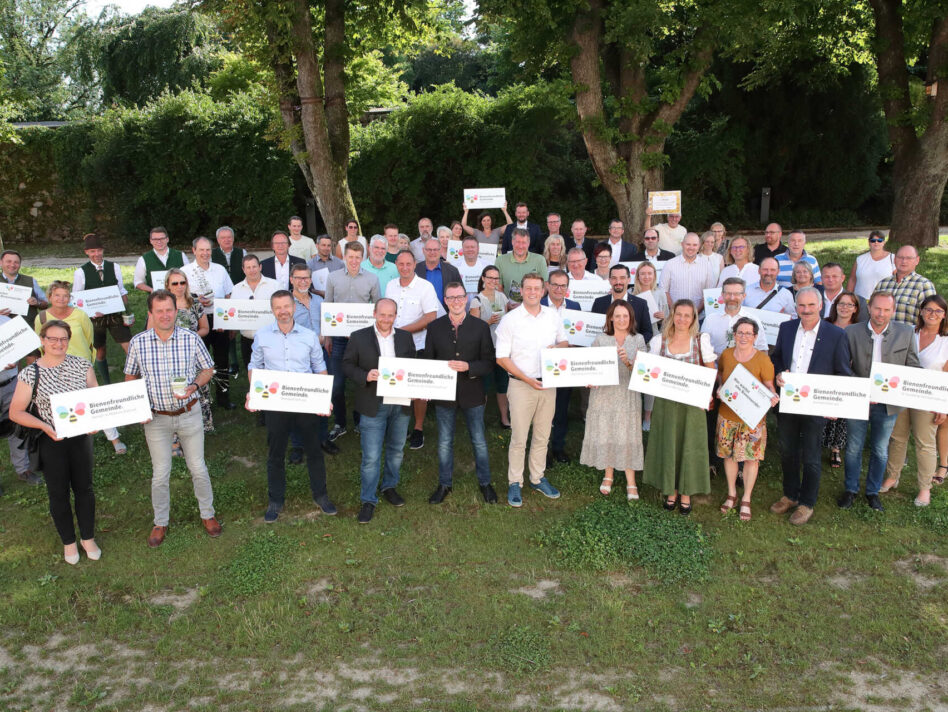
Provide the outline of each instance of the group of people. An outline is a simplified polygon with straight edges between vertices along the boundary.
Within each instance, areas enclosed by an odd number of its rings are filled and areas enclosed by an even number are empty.
[[[302,235],[303,220],[294,216],[270,237],[273,256],[263,260],[234,245],[234,230],[225,226],[192,242],[193,260],[168,245],[168,230],[155,226],[148,235],[152,247],[134,266],[134,287],[148,294],[146,330],[131,336],[132,313],[88,316],[69,305],[70,291],[116,285],[127,303],[119,267],[104,258],[105,244],[95,233],[85,236],[86,263],[74,272],[73,284],[54,282],[47,294],[20,269],[20,255],[10,249],[0,257],[5,281],[33,288],[28,319],[40,335],[42,351],[0,373],[0,405],[14,422],[42,431],[38,453],[44,478],[34,471],[15,437],[9,438],[12,461],[20,480],[48,485],[51,512],[69,564],[79,561],[79,544],[91,560],[102,554],[94,539],[92,436],[58,438],[49,405],[50,395],[110,382],[105,345],[108,334],[126,351],[125,380],[144,379],[153,417],[143,425],[152,465],[153,524],[147,544],[159,547],[169,531],[171,458],[184,456],[207,535],[220,535],[204,453],[205,433],[214,430],[211,387],[217,409],[232,410],[230,379],[241,361],[251,384],[255,369],[332,375],[331,413],[260,412],[268,436],[266,523],[277,521],[285,503],[287,447],[291,464],[306,464],[314,504],[327,516],[338,512],[328,492],[324,454],[334,455],[351,424],[361,439],[359,523],[371,522],[380,498],[395,507],[406,504],[398,489],[404,448],[423,449],[426,412],[433,407],[437,428],[438,478],[428,502],[441,504],[453,489],[456,412],[463,414],[473,452],[477,482],[485,503],[495,503],[485,426],[486,399],[495,393],[501,427],[511,430],[507,459],[507,503],[521,508],[525,487],[553,500],[561,495],[545,473],[552,462],[567,463],[566,440],[573,395],[585,422],[579,462],[603,471],[600,493],[610,495],[619,469],[624,473],[627,500],[640,498],[635,472],[664,495],[664,508],[690,514],[693,496],[708,493],[716,466],[723,467],[728,493],[720,509],[750,520],[752,494],[767,442],[767,417],[752,427],[715,398],[704,409],[628,390],[637,353],[644,351],[717,370],[722,384],[740,363],[776,395],[788,371],[868,377],[872,361],[948,371],[946,303],[917,271],[919,253],[908,245],[891,255],[876,232],[847,277],[839,263],[818,264],[797,229],[784,244],[780,225],[768,225],[760,245],[738,235],[729,241],[720,222],[702,236],[685,230],[676,214],[644,230],[639,245],[627,240],[621,220],[611,221],[607,240],[588,239],[585,221],[573,220],[569,236],[560,236],[561,216],[549,213],[546,237],[522,203],[496,228],[489,213],[436,229],[427,217],[418,222],[419,237],[410,240],[392,223],[367,240],[353,219],[340,240]],[[870,508],[883,510],[879,495],[898,486],[910,434],[917,452],[918,507],[929,503],[931,487],[948,476],[948,432],[943,414],[872,404],[869,421],[777,413],[784,495],[770,509],[802,525],[813,515],[822,473],[821,446],[829,448],[832,467],[845,466],[845,488],[837,503],[847,509],[863,487]],[[616,349],[620,378],[616,386],[544,389],[539,355],[545,348],[569,348],[562,311],[584,309],[605,315],[605,328],[592,345]],[[380,356],[442,360],[458,375],[453,401],[392,401],[377,394]],[[225,298],[267,300],[275,321],[255,331],[227,332],[214,324],[213,301]],[[346,337],[321,334],[322,303],[372,304],[375,323]],[[742,314],[742,307],[792,314],[770,348],[758,321]],[[724,310],[704,315],[704,289],[720,286]],[[586,306],[572,299],[580,281],[602,292]],[[497,246],[493,263],[479,256],[482,245]],[[128,450],[114,430],[108,433],[118,454]],[[862,454],[868,443],[870,465],[862,486]],[[461,255],[449,255],[449,241],[461,241]]]

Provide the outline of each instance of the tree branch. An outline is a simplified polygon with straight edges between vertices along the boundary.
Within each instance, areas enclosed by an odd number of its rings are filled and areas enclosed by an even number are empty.
[[[673,126],[682,115],[701,83],[712,61],[714,49],[712,44],[707,43],[696,53],[691,62],[678,97],[672,102],[664,102],[650,114],[643,124],[643,131],[659,131],[663,136],[667,133],[663,126]]]
[[[325,108],[330,145],[334,162],[343,167],[348,166],[350,141],[348,109],[346,99],[345,61],[346,56],[345,11],[345,0],[325,0],[325,38],[323,63],[325,78],[326,99]]]

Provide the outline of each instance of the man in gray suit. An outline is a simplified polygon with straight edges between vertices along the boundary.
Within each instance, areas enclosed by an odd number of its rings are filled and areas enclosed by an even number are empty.
[[[891,292],[880,291],[873,294],[869,301],[869,322],[853,324],[845,328],[852,359],[852,369],[856,377],[870,377],[872,365],[875,361],[920,368],[912,327],[892,319],[895,308],[895,298]],[[847,419],[848,432],[845,456],[845,490],[837,501],[839,508],[847,509],[851,507],[859,490],[863,447],[869,434],[870,457],[865,490],[868,504],[873,510],[884,511],[879,495],[887,462],[889,438],[901,407],[877,403],[871,403],[868,421]]]

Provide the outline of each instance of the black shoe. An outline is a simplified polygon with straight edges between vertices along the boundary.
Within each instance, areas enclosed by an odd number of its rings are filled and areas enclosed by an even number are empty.
[[[36,486],[43,484],[43,478],[29,470],[25,471],[26,472],[17,473],[17,478],[29,485]]]
[[[405,505],[405,501],[397,492],[394,487],[382,490],[382,497],[393,506],[400,507]]]
[[[440,504],[453,489],[449,486],[439,485],[436,490],[430,495],[428,502],[431,504]]]
[[[314,503],[317,505],[324,515],[331,516],[336,515],[338,511],[336,507],[331,501],[328,496],[325,494],[319,497],[314,497]]]
[[[424,445],[424,435],[422,430],[414,429],[411,434],[409,439],[409,443],[410,449],[414,450],[421,449]]]
[[[554,450],[552,454],[553,459],[558,463],[565,464],[570,463],[570,459],[563,450],[558,451]]]
[[[264,412],[262,411],[257,413],[256,426],[259,427],[265,427],[266,424]]]
[[[321,444],[321,448],[324,453],[331,455],[335,455],[340,452],[340,448],[330,441],[325,439]]]
[[[846,490],[842,495],[840,495],[837,501],[838,507],[844,509],[850,509],[854,502],[855,498],[855,494]]]
[[[497,503],[498,499],[497,495],[494,489],[491,484],[480,485],[480,490],[484,499],[485,503],[491,504],[493,503]]]
[[[866,498],[869,507],[876,511],[883,512],[884,510],[881,500],[877,493],[873,495],[867,495]]]
[[[276,521],[282,509],[282,505],[270,502],[264,515],[264,521],[267,523],[272,523]]]
[[[369,523],[372,519],[374,514],[375,505],[364,501],[361,506],[357,518],[358,523],[363,524]]]
[[[289,463],[292,465],[299,465],[303,463],[304,459],[304,453],[302,449],[294,447],[290,449],[289,458]]]
[[[692,506],[689,502],[689,504],[679,503],[679,514],[686,516],[691,514],[692,510]]]

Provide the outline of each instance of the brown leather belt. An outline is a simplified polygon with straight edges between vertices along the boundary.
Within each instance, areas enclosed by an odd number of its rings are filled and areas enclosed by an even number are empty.
[[[188,402],[186,405],[179,409],[174,411],[169,411],[153,410],[153,414],[168,416],[177,416],[189,411],[198,403],[198,399],[196,398]]]

